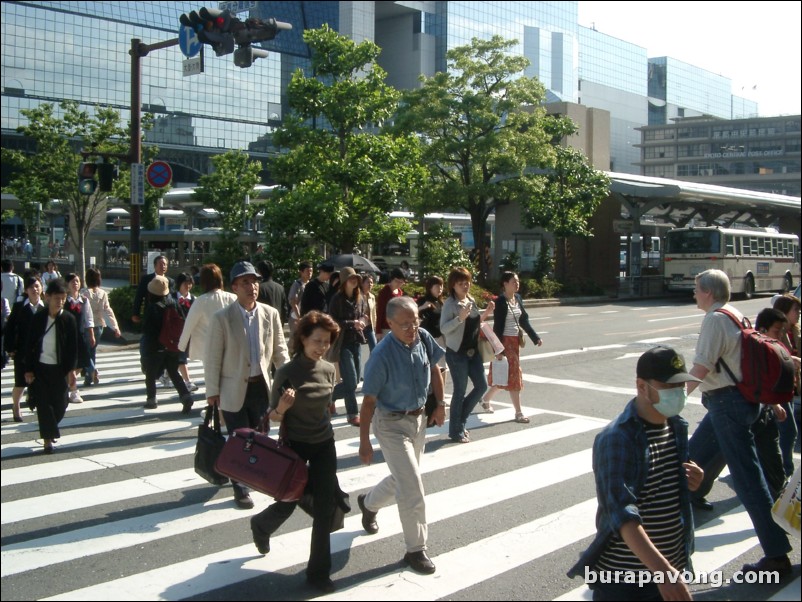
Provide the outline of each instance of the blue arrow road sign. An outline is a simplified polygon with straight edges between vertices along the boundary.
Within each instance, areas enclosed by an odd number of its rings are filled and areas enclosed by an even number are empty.
[[[200,51],[202,44],[193,28],[182,25],[179,30],[179,45],[183,54],[189,58],[196,56]]]

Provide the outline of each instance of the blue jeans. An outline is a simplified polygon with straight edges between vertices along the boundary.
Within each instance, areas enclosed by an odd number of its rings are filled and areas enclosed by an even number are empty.
[[[785,531],[774,522],[771,515],[772,501],[764,475],[759,463],[751,427],[758,418],[761,405],[747,402],[735,387],[703,394],[703,404],[707,409],[707,413],[689,441],[689,457],[704,469],[709,462],[714,462],[718,452],[723,455],[732,477],[736,493],[751,519],[765,556],[774,557],[785,555],[792,549]]]
[[[86,368],[87,372],[86,379],[91,381],[96,368],[96,359],[97,347],[99,344],[104,328],[103,326],[95,326],[93,328],[95,336],[96,345],[94,347],[90,346],[88,337],[86,337],[86,343],[89,350],[89,364]]]
[[[365,337],[370,351],[372,352],[377,344],[376,336],[372,325],[367,327],[363,330],[363,334]]]
[[[459,440],[465,437],[465,426],[469,416],[488,388],[483,362],[478,350],[471,358],[447,348],[446,353],[446,362],[450,371],[453,385],[453,392],[450,406],[449,429],[449,437],[453,440]],[[473,383],[473,389],[466,397],[468,378]]]
[[[781,404],[786,411],[787,415],[786,421],[776,423],[779,429],[780,449],[782,454],[785,476],[790,479],[794,474],[793,454],[797,433],[797,425],[794,415],[792,402]]]
[[[335,386],[332,395],[332,401],[343,398],[345,400],[346,410],[349,418],[359,414],[359,410],[356,395],[356,389],[359,381],[361,366],[361,344],[356,342],[348,343],[344,342],[341,347],[339,364],[342,381]]]

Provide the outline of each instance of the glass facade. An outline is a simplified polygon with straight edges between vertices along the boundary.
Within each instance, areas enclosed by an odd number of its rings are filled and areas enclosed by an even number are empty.
[[[241,9],[240,17],[276,18],[293,24],[293,28],[260,45],[270,53],[245,69],[234,67],[231,55],[218,57],[205,46],[204,73],[183,77],[183,55],[177,46],[152,52],[142,60],[142,110],[154,113],[157,123],[146,139],[160,145],[163,157],[174,165],[177,181],[191,183],[208,170],[208,157],[227,149],[247,149],[258,159],[274,153],[269,136],[287,108],[283,94],[295,69],[309,69],[309,51],[302,39],[303,31],[326,24],[356,40],[375,39],[385,50],[380,58],[391,84],[401,88],[416,86],[419,74],[430,75],[446,67],[446,52],[476,37],[486,39],[494,35],[518,41],[511,51],[526,56],[531,64],[524,74],[538,77],[547,89],[547,101],[569,101],[611,112],[611,170],[639,172],[639,126],[669,123],[677,117],[707,114],[725,118],[755,114],[758,108],[748,100],[731,96],[731,80],[667,57],[647,59],[646,49],[578,25],[578,2],[474,1],[457,0],[413,2],[157,2],[89,2],[7,1],[2,3],[2,125],[4,146],[23,145],[14,130],[24,122],[19,110],[66,99],[76,100],[89,112],[97,105],[117,107],[124,122],[129,121],[131,38],[152,44],[178,37],[179,16],[204,5]]]

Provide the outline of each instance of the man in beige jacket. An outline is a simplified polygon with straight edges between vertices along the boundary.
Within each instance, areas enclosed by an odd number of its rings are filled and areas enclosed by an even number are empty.
[[[270,363],[277,368],[290,360],[278,311],[268,305],[256,303],[261,277],[250,262],[239,262],[232,267],[230,282],[233,291],[237,296],[237,301],[215,313],[210,323],[204,365],[207,400],[210,405],[219,405],[229,434],[237,428],[256,428],[268,408],[269,391],[271,386]],[[240,483],[233,482],[235,502],[240,509],[251,509],[254,505],[247,487]]]

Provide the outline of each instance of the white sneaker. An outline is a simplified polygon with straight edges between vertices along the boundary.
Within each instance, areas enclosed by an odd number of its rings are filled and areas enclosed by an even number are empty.
[[[84,401],[77,390],[73,391],[69,391],[69,402],[72,403],[76,404],[80,404]]]
[[[168,387],[172,386],[172,382],[170,378],[167,374],[164,374],[160,379],[161,382],[164,387]]]
[[[197,391],[199,387],[191,381],[185,381],[185,385],[190,392]]]

